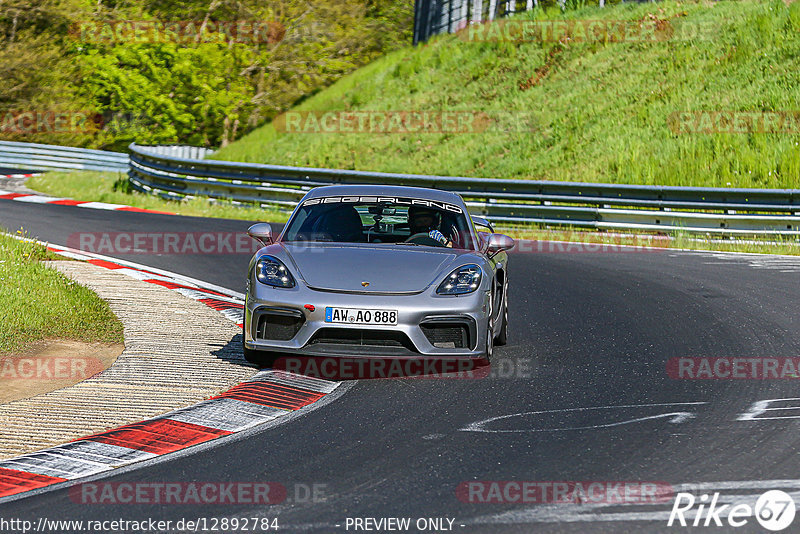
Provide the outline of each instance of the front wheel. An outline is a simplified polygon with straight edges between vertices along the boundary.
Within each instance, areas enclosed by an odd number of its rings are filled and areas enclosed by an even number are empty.
[[[494,341],[495,336],[494,333],[494,322],[493,318],[494,312],[493,310],[494,306],[494,291],[489,300],[489,311],[488,316],[489,318],[487,326],[487,335],[486,346],[484,354],[484,358],[487,363],[490,363],[493,355]]]
[[[498,319],[501,323],[496,336],[495,337],[495,344],[499,346],[507,345],[508,327],[508,300],[507,290],[504,290],[503,295],[503,303],[502,301],[503,310]]]

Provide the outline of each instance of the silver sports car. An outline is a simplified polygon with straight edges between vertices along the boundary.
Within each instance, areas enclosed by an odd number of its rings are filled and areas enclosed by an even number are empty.
[[[268,366],[280,355],[394,358],[443,358],[490,359],[494,346],[506,343],[508,323],[507,279],[507,251],[514,246],[514,239],[494,232],[487,220],[469,216],[463,199],[455,193],[412,187],[359,185],[318,187],[308,192],[298,204],[281,234],[273,238],[269,224],[255,224],[247,232],[264,245],[252,258],[249,268],[244,319],[243,347],[246,360]],[[488,231],[476,231],[476,225]]]

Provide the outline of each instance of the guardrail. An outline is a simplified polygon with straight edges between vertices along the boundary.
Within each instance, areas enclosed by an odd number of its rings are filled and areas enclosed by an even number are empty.
[[[473,214],[483,216],[496,223],[537,223],[551,225],[614,230],[680,231],[724,235],[800,235],[800,189],[778,190],[656,186],[455,177],[308,168],[172,157],[153,153],[148,148],[131,144],[129,182],[138,190],[170,198],[199,196],[280,207],[289,210],[311,187],[338,184],[379,184],[427,187],[458,192],[464,199]]]
[[[4,141],[0,141],[0,166],[12,167],[46,171],[51,170],[89,170],[128,173],[129,168],[129,155],[125,153],[54,145]],[[203,158],[213,153],[212,149],[191,146],[169,145],[143,147],[148,151],[161,155],[184,158]]]
[[[312,187],[337,184],[391,184],[433,188],[457,192],[464,198],[472,214],[482,216],[495,223],[518,224],[535,223],[547,225],[610,230],[680,231],[721,235],[763,235],[800,236],[800,189],[782,190],[681,187],[473,178],[355,171],[256,164],[200,159],[212,152],[207,148],[172,146],[147,147],[130,144],[130,154],[40,144],[0,141],[0,165],[35,170],[89,170],[128,172],[129,180],[135,189],[173,199],[198,196],[272,206],[288,211]]]
[[[431,36],[443,33],[453,33],[469,25],[493,20],[521,12],[524,3],[524,10],[529,11],[539,4],[537,0],[415,0],[415,13],[413,37],[413,45],[427,41]],[[557,0],[558,5],[565,9],[566,0]]]
[[[539,5],[539,0],[415,0],[415,13],[413,35],[413,44],[416,45],[427,41],[431,36],[443,33],[453,33],[471,24],[476,24],[501,18],[531,10]],[[566,8],[567,0],[554,0],[563,12]],[[599,7],[604,7],[606,0],[597,0]]]
[[[196,159],[202,159],[214,153],[214,149],[193,146],[173,145],[156,145],[154,146],[140,146],[140,148],[152,153],[179,158]]]
[[[45,171],[50,170],[89,170],[119,172],[127,172],[129,167],[128,155],[124,153],[42,144],[4,141],[0,141],[0,166],[20,168]]]

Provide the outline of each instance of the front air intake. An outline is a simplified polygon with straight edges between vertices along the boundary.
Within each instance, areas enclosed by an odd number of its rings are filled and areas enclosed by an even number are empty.
[[[384,330],[351,329],[328,327],[324,327],[317,331],[309,342],[309,345],[355,345],[363,347],[400,347],[415,351],[415,349],[405,333],[398,331]]]
[[[469,349],[473,347],[475,340],[475,332],[474,322],[470,319],[456,318],[458,319],[441,319],[429,320],[422,323],[420,327],[429,342],[436,348],[451,349]]]
[[[256,312],[257,322],[256,335],[256,339],[279,341],[288,341],[294,338],[305,321],[303,313],[298,310],[280,309],[261,309]]]

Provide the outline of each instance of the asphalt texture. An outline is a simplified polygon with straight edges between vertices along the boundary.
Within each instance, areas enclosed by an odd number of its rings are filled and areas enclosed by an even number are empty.
[[[157,483],[275,481],[288,489],[288,499],[273,505],[84,504],[63,488],[0,504],[0,518],[92,520],[128,519],[277,518],[281,531],[314,532],[354,532],[353,518],[411,517],[411,533],[418,518],[450,518],[455,532],[670,532],[665,521],[673,499],[658,505],[570,505],[506,502],[471,502],[457,488],[474,481],[657,481],[675,488],[695,487],[730,494],[758,494],[767,489],[800,488],[800,410],[780,411],[781,419],[739,420],[758,401],[799,397],[795,380],[686,380],[668,376],[668,360],[679,357],[795,357],[800,355],[800,260],[754,260],[747,256],[670,251],[616,250],[595,252],[558,251],[510,254],[509,344],[496,349],[489,377],[373,380],[359,380],[332,402],[282,425],[215,442],[215,446],[167,456],[164,460],[104,478],[103,482]],[[0,225],[64,246],[79,232],[245,232],[249,222],[94,210],[0,200]],[[249,254],[107,254],[182,274],[243,292]],[[736,532],[764,532],[753,518]],[[317,497],[306,498],[306,489],[317,487]]]

